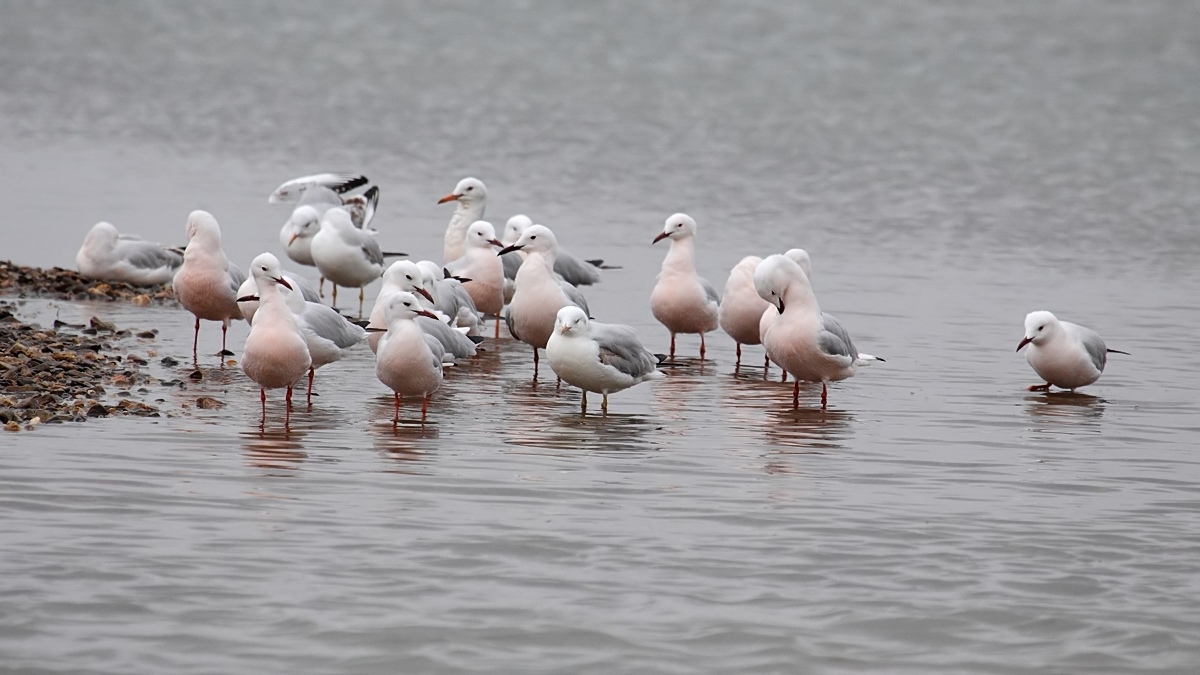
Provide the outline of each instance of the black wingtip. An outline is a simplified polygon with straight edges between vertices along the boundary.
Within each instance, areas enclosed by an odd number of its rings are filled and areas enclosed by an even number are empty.
[[[345,317],[348,322],[358,326],[362,328],[367,328],[370,322],[369,320],[358,320]]]
[[[1107,353],[1115,353],[1125,355],[1132,355],[1129,353],[1124,351],[1111,349],[1106,349]]]
[[[658,364],[662,364],[666,363],[669,358],[669,354],[653,353],[653,355],[657,360]]]
[[[384,257],[407,257],[410,255],[405,252],[383,252],[382,255]]]
[[[886,362],[886,359],[876,356],[875,359],[880,362]]]
[[[467,336],[473,343],[477,345],[484,341],[485,338],[483,336],[479,336],[471,335],[472,336]]]
[[[366,176],[358,175],[350,175],[346,180],[331,187],[333,191],[339,194],[343,194],[352,190],[368,184],[369,180]]]

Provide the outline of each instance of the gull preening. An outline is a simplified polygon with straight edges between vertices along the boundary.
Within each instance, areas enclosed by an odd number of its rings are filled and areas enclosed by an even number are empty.
[[[76,257],[77,270],[84,276],[105,281],[122,281],[140,285],[156,285],[170,282],[183,261],[183,256],[179,251],[143,239],[135,235],[119,233],[114,226],[106,222],[99,222],[90,229]]]
[[[364,293],[363,288],[381,276],[385,265],[384,255],[378,243],[372,235],[353,226],[349,213],[340,207],[328,209],[321,221],[320,229],[313,238],[311,248],[313,259],[321,273],[333,286],[333,302],[336,307],[337,299],[337,286],[356,287],[360,288],[359,301],[359,316],[363,314]]]
[[[1093,330],[1070,322],[1058,320],[1050,311],[1036,311],[1027,315],[1025,322],[1025,335],[1017,347],[1018,352],[1027,345],[1026,358],[1032,368],[1047,383],[1028,387],[1030,391],[1048,391],[1052,385],[1072,391],[1097,381],[1105,368],[1108,353],[1129,354],[1123,351],[1108,349],[1102,338]]]
[[[237,291],[245,278],[241,271],[229,261],[222,249],[220,229],[216,219],[207,212],[197,209],[189,215],[186,227],[188,242],[184,254],[184,261],[173,278],[173,290],[180,304],[196,317],[193,347],[193,360],[197,358],[198,333],[201,319],[222,322],[222,356],[233,354],[225,348],[229,321],[243,318],[237,302]]]
[[[546,346],[548,360],[557,376],[582,390],[581,410],[586,413],[588,392],[600,393],[602,397],[602,412],[607,413],[607,400],[610,393],[621,391],[641,382],[664,377],[663,373],[657,369],[659,359],[643,346],[632,327],[618,324],[607,324],[591,321],[581,307],[567,306],[558,311],[553,331]]]
[[[799,407],[799,383],[803,381],[822,383],[822,410],[827,406],[827,382],[842,380],[852,376],[856,367],[868,359],[860,356],[852,343],[849,333],[836,318],[821,311],[806,274],[800,265],[786,256],[777,254],[764,259],[758,266],[754,275],[755,288],[760,296],[776,307],[780,314],[761,337],[768,357],[796,379],[793,394],[793,407]]]
[[[505,316],[509,331],[517,339],[534,348],[534,381],[537,377],[539,358],[538,350],[546,347],[560,309],[573,304],[589,314],[586,301],[578,289],[565,281],[552,270],[557,253],[557,241],[551,230],[543,225],[534,225],[525,230],[517,242],[501,250],[498,255],[514,251],[524,251],[526,255],[515,280],[514,294]]]
[[[471,224],[483,219],[486,208],[487,190],[483,182],[476,178],[468,177],[460,180],[453,191],[440,199],[438,204],[456,201],[457,205],[445,232],[444,238],[443,261],[447,262],[459,259],[464,255],[467,231]]]
[[[395,416],[393,421],[398,421],[401,398],[405,396],[422,396],[422,422],[426,417],[429,397],[440,385],[443,375],[441,355],[434,352],[424,333],[414,320],[418,315],[435,318],[433,314],[421,307],[415,295],[404,291],[393,293],[387,300],[384,311],[387,329],[379,343],[376,358],[376,377],[394,392]]]
[[[251,274],[256,283],[260,305],[244,345],[241,367],[248,377],[259,385],[263,418],[266,413],[266,389],[286,388],[286,406],[290,417],[293,387],[311,367],[312,360],[307,343],[298,326],[297,318],[287,304],[280,287],[290,288],[274,255],[265,252],[252,261]]]
[[[651,310],[654,317],[670,331],[671,339],[669,356],[675,356],[675,338],[677,333],[698,333],[700,337],[700,359],[705,357],[705,333],[717,329],[720,298],[713,285],[696,273],[694,244],[696,232],[696,222],[686,214],[676,213],[666,220],[663,230],[651,243],[656,243],[664,239],[670,239],[670,246],[650,299]]]
[[[786,251],[783,255],[798,264],[811,284],[812,276],[811,258],[804,249],[794,248]],[[768,303],[767,307],[762,314],[759,323],[759,334],[760,340],[780,314],[775,304]],[[766,378],[770,363],[770,355],[764,355],[764,378]],[[786,381],[787,371],[783,371],[783,381]],[[860,354],[860,358],[866,358],[865,356]]]
[[[756,256],[746,256],[732,268],[723,291],[718,313],[719,327],[735,340],[736,350],[736,359],[735,368],[740,365],[743,344],[754,345],[761,343],[760,325],[764,312],[772,305],[759,296],[754,286],[753,273],[762,259]]]

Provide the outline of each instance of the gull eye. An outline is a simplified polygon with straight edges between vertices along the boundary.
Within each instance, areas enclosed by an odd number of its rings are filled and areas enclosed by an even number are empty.
[[[534,235],[530,237],[530,239],[531,241],[536,239],[536,235]]]
[[[466,189],[468,192],[473,190],[473,186],[468,186]]]

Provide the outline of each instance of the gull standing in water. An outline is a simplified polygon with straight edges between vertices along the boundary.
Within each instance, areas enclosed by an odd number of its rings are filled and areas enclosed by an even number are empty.
[[[804,249],[794,248],[787,251],[783,255],[797,263],[801,268],[811,283],[812,275],[811,258]],[[761,316],[759,324],[759,335],[760,339],[779,316],[779,312],[774,304],[768,303],[767,307]],[[770,365],[770,356],[764,356],[764,379],[767,378]],[[788,371],[784,370],[781,381],[786,381]],[[870,361],[875,357],[866,358],[870,355],[860,355],[860,357]]]
[[[370,181],[364,176],[346,173],[324,173],[289,180],[278,187],[269,197],[269,203],[299,202],[280,232],[280,241],[289,257],[296,263],[315,267],[311,252],[312,237],[319,231],[320,218],[331,208],[340,207],[350,213],[352,222],[356,228],[367,229],[378,207],[379,188],[373,185],[361,194],[351,196],[349,192],[365,185]],[[323,290],[324,277],[319,282]]]
[[[140,285],[156,285],[170,282],[183,261],[182,255],[177,251],[130,234],[120,234],[114,226],[106,222],[99,222],[91,228],[76,256],[77,269],[83,276],[106,281],[122,281]]]
[[[400,405],[402,396],[422,396],[422,422],[426,417],[429,397],[440,385],[443,375],[441,355],[434,353],[427,341],[426,335],[413,320],[418,316],[434,317],[430,311],[421,308],[415,295],[401,290],[388,297],[384,311],[388,327],[378,346],[376,366],[376,377],[394,392],[395,413],[394,422],[398,422]]]
[[[337,286],[356,287],[360,289],[359,317],[363,314],[364,294],[363,288],[381,276],[385,263],[382,251],[372,235],[353,226],[348,211],[336,207],[328,210],[322,219],[320,230],[312,239],[312,253],[314,261],[323,276],[333,284],[333,305],[337,303]]]
[[[462,179],[451,193],[441,198],[437,204],[441,204],[456,200],[457,206],[447,227],[444,238],[443,261],[449,262],[461,258],[465,253],[465,243],[468,228],[475,222],[483,219],[487,200],[487,190],[483,182],[476,178],[468,177]]]
[[[434,318],[422,315],[416,317],[417,324],[428,335],[437,340],[443,362],[454,363],[457,359],[476,356],[476,342],[466,334],[466,330],[452,326],[448,317],[444,320],[433,310],[433,297],[425,286],[425,275],[415,262],[409,261],[396,261],[384,272],[382,285],[370,315],[368,342],[373,352],[377,352],[379,342],[382,338],[382,334],[371,329],[385,330],[387,326],[385,311],[388,299],[397,292],[409,292],[420,296],[418,300],[424,309],[430,310]]]
[[[714,287],[696,273],[694,244],[697,227],[694,220],[686,214],[677,213],[666,219],[663,230],[651,243],[670,238],[671,243],[650,299],[651,310],[654,317],[671,332],[670,357],[675,356],[675,337],[677,333],[700,333],[700,358],[704,360],[705,352],[704,334],[717,329],[720,297]]]
[[[771,255],[759,264],[754,275],[755,287],[760,296],[776,307],[780,314],[762,336],[762,342],[769,357],[794,377],[793,406],[799,408],[799,385],[801,380],[822,383],[822,410],[827,406],[827,382],[846,379],[854,374],[854,369],[865,361],[856,350],[847,331],[833,316],[821,312],[807,276],[795,261],[783,255]]]
[[[265,252],[254,259],[251,272],[257,286],[260,306],[245,342],[241,363],[242,370],[260,386],[263,420],[266,413],[266,389],[286,388],[287,419],[290,419],[293,386],[311,367],[312,361],[307,344],[298,326],[296,317],[285,301],[280,286],[290,288],[274,255]]]
[[[227,331],[231,320],[243,318],[237,302],[237,290],[245,278],[241,271],[229,261],[222,249],[220,229],[216,219],[207,212],[197,209],[189,215],[186,228],[188,240],[183,263],[173,278],[173,290],[181,305],[196,317],[193,347],[193,361],[197,358],[198,333],[201,319],[222,322],[222,356],[233,355],[226,348]]]
[[[638,383],[665,376],[657,368],[659,359],[641,344],[632,326],[592,322],[581,308],[572,305],[564,307],[558,311],[553,332],[546,343],[547,356],[554,371],[562,380],[583,390],[581,405],[582,412],[586,413],[588,391],[602,394],[602,412],[607,413],[607,394],[627,389]]]
[[[582,260],[572,255],[564,249],[560,248],[554,264],[554,271],[564,278],[567,282],[574,286],[592,285],[600,281],[599,269],[616,269],[603,266],[603,260]],[[518,240],[525,229],[534,224],[527,215],[519,214],[510,218],[506,223],[504,235],[500,240],[506,245],[510,245]],[[503,256],[505,278],[513,280],[523,258],[520,253],[511,253]]]
[[[504,303],[504,269],[502,258],[496,254],[496,249],[505,247],[496,237],[493,226],[485,221],[477,221],[468,228],[465,247],[466,252],[462,258],[448,263],[445,267],[453,276],[469,279],[461,283],[462,287],[470,296],[477,311],[496,316],[495,337],[500,338],[500,316]]]
[[[541,225],[533,225],[527,229],[516,243],[501,250],[499,255],[514,251],[524,251],[526,256],[516,277],[514,295],[506,313],[506,321],[510,334],[534,348],[534,382],[537,378],[539,357],[538,350],[546,347],[560,309],[567,306],[578,306],[587,315],[589,311],[585,300],[579,290],[554,273],[553,267],[557,252],[557,241],[550,229]]]
[[[761,260],[758,256],[746,256],[732,268],[723,292],[718,314],[719,326],[736,342],[736,358],[735,369],[740,366],[742,344],[754,345],[761,343],[760,324],[763,314],[771,305],[760,297],[755,289],[753,279],[754,271]]]
[[[1048,391],[1052,385],[1071,391],[1096,382],[1104,370],[1108,353],[1129,354],[1123,351],[1108,349],[1103,340],[1097,333],[1085,327],[1069,322],[1059,320],[1049,311],[1036,311],[1027,315],[1025,322],[1025,336],[1016,348],[1018,352],[1027,345],[1026,358],[1030,365],[1047,384],[1030,386],[1028,391]]]

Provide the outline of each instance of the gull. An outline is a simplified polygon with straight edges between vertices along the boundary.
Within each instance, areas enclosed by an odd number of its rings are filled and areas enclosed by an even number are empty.
[[[493,226],[485,221],[475,221],[468,230],[465,245],[466,252],[463,257],[449,263],[445,267],[452,275],[469,279],[461,284],[469,295],[478,311],[496,316],[495,338],[499,338],[500,315],[504,304],[504,268],[502,258],[496,255],[495,247],[503,248],[504,244],[497,240]]]
[[[255,279],[251,276],[241,284],[237,291],[237,300],[242,316],[249,324],[253,324],[253,318],[259,306],[259,302],[255,295],[257,287]],[[306,301],[319,302],[319,297],[317,292],[306,279],[289,271],[283,271],[282,276],[294,291],[286,291],[289,300],[293,294],[298,294]]]
[[[384,268],[384,256],[378,244],[372,235],[353,226],[348,211],[336,207],[328,210],[321,221],[320,230],[312,239],[312,253],[314,261],[323,276],[333,284],[333,303],[336,307],[337,286],[360,287],[359,315],[362,315],[364,296],[363,288],[381,276]]]
[[[311,252],[311,240],[319,229],[320,218],[331,208],[340,206],[350,213],[352,222],[356,228],[366,229],[378,208],[379,188],[374,185],[358,196],[346,193],[369,183],[365,176],[346,173],[324,173],[289,180],[277,188],[269,197],[269,203],[299,202],[299,204],[280,230],[280,241],[289,257],[296,263],[315,267]],[[324,276],[319,282],[323,290]]]
[[[760,324],[763,314],[771,305],[760,297],[754,287],[753,276],[754,270],[762,259],[756,256],[745,256],[733,267],[723,291],[718,313],[718,325],[731,337],[735,340],[737,361],[735,367],[740,366],[742,344],[754,345],[761,343]]]
[[[1085,327],[1066,321],[1060,321],[1050,311],[1036,311],[1028,314],[1025,320],[1025,336],[1016,348],[1018,352],[1027,345],[1026,358],[1030,365],[1047,384],[1030,386],[1028,391],[1048,391],[1052,385],[1071,391],[1096,382],[1105,368],[1108,353],[1129,354],[1126,352],[1107,348],[1102,338],[1095,332]]]
[[[670,358],[675,356],[675,337],[677,333],[700,333],[700,359],[705,357],[704,333],[717,329],[720,297],[714,287],[696,273],[694,244],[696,231],[696,222],[686,214],[678,213],[666,219],[663,230],[651,243],[670,238],[671,243],[650,299],[651,310],[654,317],[671,332]]]
[[[434,317],[432,313],[420,307],[416,295],[399,290],[388,298],[384,310],[388,328],[379,343],[376,358],[376,377],[394,392],[395,412],[394,422],[398,422],[400,405],[402,396],[422,396],[422,422],[426,419],[429,395],[439,387],[443,376],[442,356],[435,353],[425,334],[417,325],[413,319],[419,316]]]
[[[417,263],[424,276],[425,287],[432,294],[435,309],[449,317],[452,325],[468,328],[469,334],[475,334],[482,325],[482,319],[471,296],[464,287],[463,281],[450,275],[448,271],[431,261],[424,260]]]
[[[599,269],[613,269],[603,266],[603,260],[582,260],[572,255],[564,249],[560,248],[554,266],[554,271],[564,278],[567,282],[575,286],[592,285],[600,281]],[[500,240],[506,245],[510,245],[518,240],[523,231],[533,224],[532,220],[524,214],[519,214],[510,218],[506,223],[504,237]],[[514,279],[523,257],[518,253],[510,253],[503,256],[506,279]]]
[[[804,249],[794,248],[786,251],[783,255],[797,263],[811,282],[812,276],[811,257]],[[767,307],[761,316],[759,323],[759,340],[765,334],[768,328],[772,325],[779,315],[779,311],[774,304],[768,303]],[[764,356],[764,379],[767,375],[766,371],[770,366],[770,356]],[[782,381],[786,381],[787,374],[784,370]],[[870,356],[860,354],[860,358],[866,358]]]
[[[442,319],[433,309],[433,297],[425,286],[425,276],[416,263],[409,261],[396,261],[383,273],[383,283],[370,315],[367,329],[386,329],[385,307],[390,296],[401,291],[417,294],[423,308],[434,314],[434,318],[421,315],[416,317],[417,323],[425,333],[435,339],[439,346],[438,353],[443,362],[453,363],[459,358],[468,358],[476,355],[476,342],[465,334],[468,329],[451,326],[448,318]],[[382,336],[380,332],[370,332],[367,339],[373,352],[377,352],[378,343]]]
[[[607,400],[609,393],[621,391],[641,382],[665,377],[657,368],[659,359],[641,344],[632,326],[592,322],[581,308],[572,305],[564,307],[558,311],[553,332],[546,343],[547,356],[553,370],[562,380],[583,390],[581,410],[586,413],[588,391],[602,394],[602,412],[607,414]]]
[[[514,295],[506,313],[506,322],[510,332],[515,338],[532,346],[534,351],[534,382],[537,378],[539,357],[538,350],[546,347],[560,308],[573,305],[581,308],[585,314],[589,313],[586,301],[579,290],[554,273],[553,267],[557,252],[557,241],[551,230],[543,225],[534,225],[526,229],[517,242],[501,250],[498,255],[514,251],[524,251],[526,255],[515,280]]]
[[[114,226],[106,222],[99,222],[90,229],[76,257],[77,268],[83,276],[106,281],[122,281],[140,285],[156,285],[170,282],[183,260],[182,255],[177,251],[129,234],[120,234]]]
[[[287,388],[286,401],[289,418],[292,405],[292,387],[312,367],[312,359],[306,341],[299,328],[297,318],[287,305],[279,286],[290,288],[274,255],[263,252],[252,261],[251,273],[256,283],[260,305],[244,345],[240,368],[259,386],[264,420],[266,412],[266,389]]]
[[[437,204],[441,204],[456,200],[457,206],[447,227],[444,238],[443,261],[457,260],[464,255],[467,231],[471,224],[482,219],[486,208],[487,190],[483,182],[476,178],[468,177],[459,181],[453,192],[441,198]]]
[[[220,229],[216,219],[207,212],[198,209],[189,215],[186,228],[188,241],[184,254],[184,261],[175,275],[172,283],[175,294],[181,305],[196,317],[193,348],[193,360],[197,357],[198,333],[201,319],[222,322],[222,356],[233,354],[226,349],[227,331],[231,320],[243,318],[237,303],[237,290],[245,278],[241,271],[229,261],[222,249]]]
[[[770,359],[794,377],[793,406],[799,408],[799,384],[801,380],[822,383],[822,410],[827,406],[827,382],[845,379],[853,375],[855,368],[868,360],[884,360],[873,357],[863,359],[854,347],[849,334],[836,318],[821,311],[806,274],[799,264],[786,256],[777,254],[764,259],[754,273],[755,288],[760,296],[776,307],[780,314],[763,335],[762,342]]]

